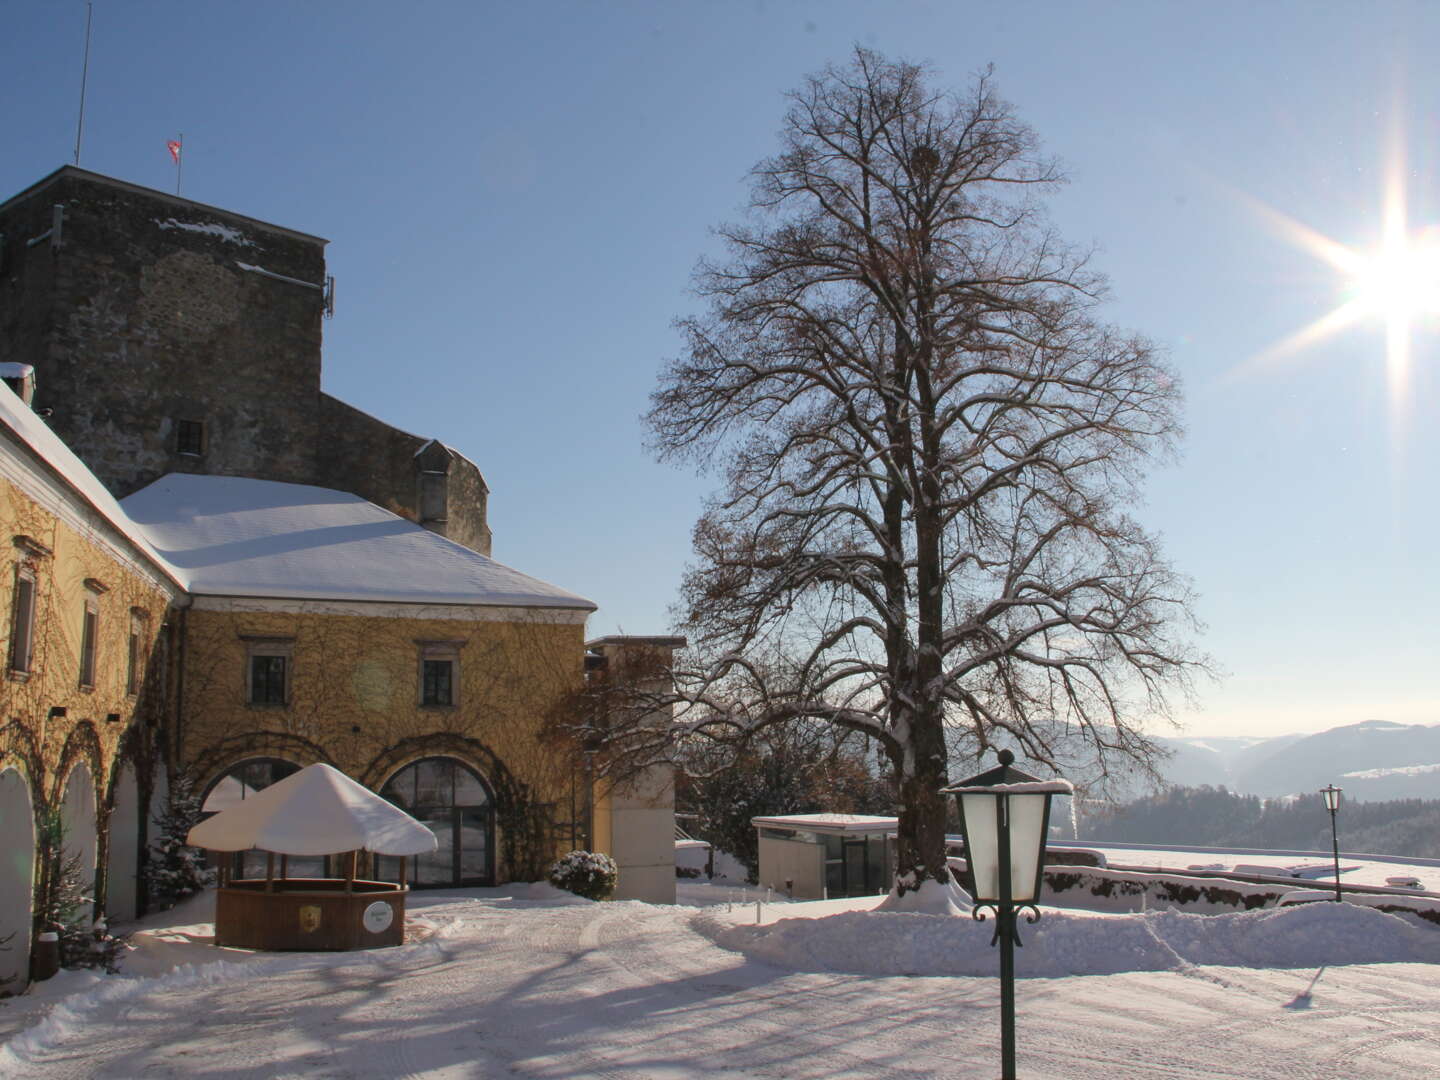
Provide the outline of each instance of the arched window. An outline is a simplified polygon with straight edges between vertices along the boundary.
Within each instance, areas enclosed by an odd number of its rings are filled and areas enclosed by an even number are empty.
[[[436,757],[419,760],[401,769],[381,788],[381,795],[427,825],[437,835],[438,851],[414,857],[413,884],[419,887],[448,887],[494,883],[494,819],[492,798],[482,778],[463,763],[451,758]]]
[[[202,805],[202,820],[221,811],[240,804],[244,799],[299,771],[300,765],[278,758],[256,758],[239,763],[217,778],[209,787]],[[237,878],[259,878],[265,876],[267,858],[265,853],[253,850],[235,853],[230,873]],[[321,856],[292,856],[287,859],[287,877],[327,877],[327,860]]]
[[[299,766],[291,762],[274,758],[256,758],[237,764],[215,780],[208,789],[202,807],[202,813],[209,815],[237,805],[247,797],[300,770]]]

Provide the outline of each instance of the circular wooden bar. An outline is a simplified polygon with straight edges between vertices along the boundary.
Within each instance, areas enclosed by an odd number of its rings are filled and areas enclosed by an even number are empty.
[[[216,945],[274,951],[297,950],[348,950],[398,945],[403,942],[406,887],[392,882],[319,878],[229,879],[216,890]]]

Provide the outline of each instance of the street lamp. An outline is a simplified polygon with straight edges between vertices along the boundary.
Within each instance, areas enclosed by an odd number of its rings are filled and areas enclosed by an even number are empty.
[[[1043,781],[1011,767],[1015,755],[1008,750],[999,751],[999,767],[942,789],[942,794],[955,794],[969,870],[973,879],[974,919],[984,921],[983,907],[992,907],[997,918],[992,945],[999,944],[1001,974],[1002,1080],[1015,1080],[1015,1041],[1014,948],[1021,944],[1016,929],[1016,912],[1029,907],[1028,922],[1035,923],[1040,916],[1037,903],[1043,882],[1043,862],[1052,795],[1073,793],[1073,785],[1062,779]]]
[[[1341,891],[1336,814],[1340,804],[1340,796],[1343,789],[1336,787],[1332,784],[1320,790],[1325,805],[1331,816],[1332,828],[1332,845],[1334,857],[1335,901],[1339,903],[1342,899]]]

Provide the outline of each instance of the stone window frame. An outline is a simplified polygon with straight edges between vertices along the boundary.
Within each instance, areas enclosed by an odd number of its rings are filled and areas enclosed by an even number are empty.
[[[83,600],[81,623],[81,645],[79,657],[78,685],[83,690],[92,691],[96,688],[100,642],[101,618],[100,597],[109,590],[103,582],[93,577],[86,577],[83,583],[87,593]]]
[[[8,664],[10,679],[18,681],[27,681],[34,671],[39,585],[38,577],[33,567],[22,561],[15,563]]]
[[[442,639],[438,640],[416,639],[417,651],[417,673],[416,700],[418,707],[426,709],[452,709],[458,707],[460,700],[461,651],[466,643],[464,639]],[[426,701],[426,667],[427,663],[446,663],[450,664],[449,691],[449,701]]]
[[[244,703],[248,708],[263,709],[280,709],[289,707],[292,699],[293,677],[293,657],[295,638],[291,636],[269,635],[240,635],[246,645],[246,656],[243,675],[244,681]],[[281,657],[284,661],[281,692],[282,701],[256,700],[255,660],[262,657]]]
[[[97,676],[100,623],[100,608],[98,597],[88,594],[83,602],[81,629],[81,644],[79,658],[78,684],[81,690],[91,691],[95,689]]]
[[[130,696],[138,696],[142,684],[145,665],[144,644],[148,629],[149,613],[143,607],[131,607],[130,612],[130,625],[127,651],[126,693]]]

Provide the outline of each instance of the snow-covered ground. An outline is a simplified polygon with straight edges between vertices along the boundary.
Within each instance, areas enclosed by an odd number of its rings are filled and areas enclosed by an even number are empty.
[[[987,1076],[998,1072],[998,991],[989,925],[961,918],[869,911],[876,899],[767,905],[757,926],[753,891],[684,881],[682,905],[592,904],[540,886],[411,895],[411,944],[367,953],[262,955],[208,945],[205,900],[148,921],[121,977],[69,973],[0,1007],[0,1077],[396,1077],[671,1078],[727,1075],[776,1078]],[[1229,915],[1098,915],[1048,910],[1017,953],[1020,1075],[1057,1080],[1144,1077],[1386,1080],[1440,1075],[1440,927],[1347,904],[1320,905]],[[1312,997],[1301,996],[1323,964]]]

